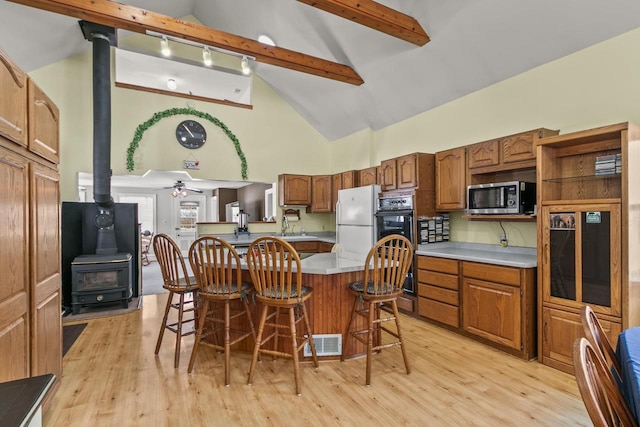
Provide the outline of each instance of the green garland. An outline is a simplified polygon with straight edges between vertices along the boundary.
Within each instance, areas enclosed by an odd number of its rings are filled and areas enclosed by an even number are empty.
[[[209,121],[223,130],[224,132],[233,143],[236,151],[241,162],[241,173],[243,180],[247,180],[247,166],[246,159],[239,142],[237,138],[223,122],[207,113],[189,107],[187,108],[173,108],[157,112],[148,120],[138,126],[135,131],[134,137],[127,150],[127,156],[126,167],[129,172],[134,171],[134,155],[135,151],[138,147],[144,133],[148,128],[165,118],[177,115],[193,115]]]

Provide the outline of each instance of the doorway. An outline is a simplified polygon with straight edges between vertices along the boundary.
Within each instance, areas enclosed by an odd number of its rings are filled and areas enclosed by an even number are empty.
[[[184,198],[173,198],[173,221],[174,239],[184,256],[187,256],[189,247],[196,238],[197,232],[197,223],[206,221],[206,197],[203,195],[189,195]]]

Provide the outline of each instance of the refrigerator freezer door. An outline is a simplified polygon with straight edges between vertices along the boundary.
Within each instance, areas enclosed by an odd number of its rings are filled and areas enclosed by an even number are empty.
[[[338,199],[336,219],[338,225],[363,225],[370,226],[374,225],[375,203],[376,205],[377,197],[380,187],[378,186],[367,186],[348,189],[338,190]]]
[[[362,226],[340,225],[337,228],[337,242],[339,245],[341,252],[345,254],[358,254],[364,258],[374,244],[375,242],[375,237],[374,228],[371,226]]]

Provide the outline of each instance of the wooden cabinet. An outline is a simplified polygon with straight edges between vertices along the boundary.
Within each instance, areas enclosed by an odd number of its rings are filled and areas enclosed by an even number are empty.
[[[302,241],[290,242],[292,246],[296,249],[297,252],[316,253],[318,252],[318,246],[319,242],[317,240],[313,240],[311,241]]]
[[[55,374],[58,382],[62,376],[61,274],[60,233],[60,207],[59,176],[56,163],[36,150],[28,150],[31,133],[39,141],[58,141],[57,108],[49,101],[48,113],[38,111],[43,96],[29,97],[27,91],[28,83],[20,70],[12,67],[5,55],[0,51],[0,86],[2,94],[0,102],[0,218],[0,268],[4,277],[0,284],[0,352],[4,361],[0,365],[0,381],[7,381],[49,373]],[[27,106],[29,98],[35,105]]]
[[[542,138],[558,134],[558,131],[541,128],[473,144],[467,147],[468,165],[471,184],[489,182],[499,182],[503,180],[514,180],[505,178],[500,178],[493,175],[502,171],[525,169],[536,169],[536,144]],[[480,177],[478,183],[473,179],[475,175],[488,175],[485,182]]]
[[[328,253],[332,251],[334,245],[333,243],[325,242],[320,241],[319,243],[318,241],[318,252],[321,253]]]
[[[56,164],[59,162],[59,111],[57,107],[37,85],[31,80],[28,81],[29,106],[28,110],[29,124],[29,141],[28,145],[30,151]]]
[[[436,210],[441,211],[461,210],[466,208],[466,171],[467,167],[466,152],[466,147],[461,147],[453,149],[442,151],[435,154],[435,180]]]
[[[579,314],[581,307],[588,304],[604,320],[615,339],[620,330],[640,324],[640,246],[635,236],[640,235],[640,212],[638,208],[640,172],[633,166],[640,163],[640,128],[628,123],[614,125],[545,138],[539,141],[537,148],[539,228],[538,235],[539,284],[541,299],[539,303],[539,361],[567,372],[573,372],[571,353],[573,341],[583,333],[579,327]],[[612,156],[611,173],[601,174],[602,156]],[[617,154],[619,167],[616,172],[615,160]]]
[[[517,268],[463,261],[462,266],[463,281],[462,286],[462,328],[466,332],[497,344],[528,360],[536,355],[535,326],[536,303],[535,268]]]
[[[358,171],[358,178],[359,186],[363,186],[374,185],[379,184],[379,177],[378,179],[379,171],[379,167],[371,167]]]
[[[332,209],[332,175],[318,175],[311,177],[311,205],[306,211],[312,213],[326,213],[331,212],[336,209]]]
[[[0,50],[0,135],[22,146],[27,146],[27,75],[4,54]]]
[[[426,153],[414,153],[396,158],[382,161],[380,166],[381,182],[380,184],[382,191],[387,191],[409,189],[433,189],[435,176],[434,163],[434,155]]]
[[[459,294],[459,261],[450,259],[424,256],[416,256],[417,265],[418,297],[418,314],[434,321],[459,329],[459,307],[460,303]]]
[[[518,268],[420,255],[416,256],[418,288],[418,314],[517,356],[528,360],[536,356],[536,268]]]
[[[311,198],[311,176],[305,175],[284,174],[278,176],[278,191],[279,205],[283,206],[286,205],[310,206],[312,201]]]

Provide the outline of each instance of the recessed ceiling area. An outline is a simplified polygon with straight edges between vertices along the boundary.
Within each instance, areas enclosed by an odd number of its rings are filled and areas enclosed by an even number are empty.
[[[531,1],[493,0],[380,0],[379,3],[415,18],[428,34],[430,41],[421,47],[298,1],[256,0],[123,0],[126,4],[173,17],[192,17],[207,27],[256,41],[260,34],[268,34],[280,47],[351,67],[364,80],[364,84],[357,86],[264,63],[249,61],[254,75],[265,82],[327,140],[335,140],[365,129],[379,130],[509,78],[621,34],[640,27],[640,2],[633,0],[604,1],[600,0],[543,0]],[[91,47],[83,38],[76,19],[5,1],[0,3],[0,46],[20,67],[28,72],[87,50]]]

